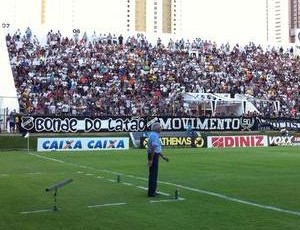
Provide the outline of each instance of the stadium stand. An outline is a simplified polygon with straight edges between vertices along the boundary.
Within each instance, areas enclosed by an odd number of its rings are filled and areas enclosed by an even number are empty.
[[[110,116],[117,115],[134,116],[163,115],[190,116],[217,115],[208,113],[197,103],[184,101],[184,93],[191,93],[229,94],[233,98],[237,95],[248,95],[253,99],[253,103],[261,115],[272,117],[280,116],[289,117],[299,117],[299,82],[298,77],[300,73],[299,57],[293,54],[293,50],[276,49],[273,47],[265,48],[250,42],[247,46],[223,44],[218,47],[216,43],[199,39],[190,40],[184,39],[175,41],[171,39],[167,45],[159,41],[155,44],[150,43],[144,35],[131,36],[127,37],[112,35],[94,35],[90,38],[85,34],[81,37],[64,37],[60,32],[48,31],[46,44],[42,44],[39,39],[28,29],[22,34],[19,29],[14,34],[5,36],[18,95],[21,113],[37,115],[51,114],[62,115]],[[244,115],[258,115],[249,113]]]

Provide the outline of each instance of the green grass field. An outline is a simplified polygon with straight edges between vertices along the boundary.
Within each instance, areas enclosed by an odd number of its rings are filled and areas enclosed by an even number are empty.
[[[224,229],[275,230],[300,229],[300,152],[298,147],[272,147],[264,148],[210,149],[165,149],[164,153],[171,158],[169,164],[161,160],[159,174],[159,191],[164,193],[151,199],[146,196],[146,191],[142,188],[147,186],[147,171],[145,151],[136,149],[116,152],[109,151],[103,152],[53,152],[49,153],[5,152],[0,152],[0,230],[59,229],[87,229],[120,229],[124,230],[141,229],[171,229],[214,229],[219,230]],[[44,191],[48,186],[72,177],[74,181],[58,189],[57,200],[58,211],[52,211],[54,203],[54,193]],[[174,200],[174,192],[178,188],[180,199]],[[119,174],[121,181],[116,182]]]

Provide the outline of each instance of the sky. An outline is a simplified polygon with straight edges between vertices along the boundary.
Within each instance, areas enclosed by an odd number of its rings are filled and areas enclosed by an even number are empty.
[[[266,13],[265,0],[181,0],[186,3],[190,1],[190,4],[183,4],[183,26],[184,24],[183,33],[187,34],[204,35],[202,36],[216,40],[222,40],[246,42],[251,40],[255,41],[264,42],[266,41]]]
[[[266,0],[182,0],[182,36],[194,36],[215,41],[224,41],[246,43],[250,41],[261,43],[266,41],[266,12],[265,5]],[[111,28],[117,28],[122,23],[120,17],[121,11],[120,4],[126,5],[127,0],[109,0],[109,6],[103,7],[103,2],[107,2],[107,0],[74,0],[79,5],[75,8],[65,6],[68,4],[72,5],[73,0],[46,0],[52,5],[54,14],[48,16],[55,23],[59,23],[66,27],[66,23],[75,24],[70,26],[75,26],[86,19],[86,26],[110,29]],[[41,0],[1,0],[3,7],[0,8],[0,23],[9,21],[13,25],[15,22],[24,27],[28,25],[33,25],[41,20],[32,20],[40,16],[40,12]],[[99,15],[104,15],[108,20],[104,22],[97,19]],[[73,14],[78,16],[71,22],[66,18],[71,18]],[[57,7],[63,8],[58,11]]]

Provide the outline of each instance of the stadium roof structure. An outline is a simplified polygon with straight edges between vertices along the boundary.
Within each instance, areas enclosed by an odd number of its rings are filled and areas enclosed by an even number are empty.
[[[255,101],[259,101],[261,100],[256,100],[253,96],[245,94],[236,94],[232,95],[228,93],[184,93],[183,96],[183,100],[187,103],[196,103],[202,106],[203,110],[210,110],[212,115],[237,116],[241,116],[245,114],[252,113],[260,114],[260,111],[256,107],[253,102]]]

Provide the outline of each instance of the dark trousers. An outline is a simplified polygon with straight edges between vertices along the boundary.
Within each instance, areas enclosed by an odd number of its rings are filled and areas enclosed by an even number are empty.
[[[157,187],[158,170],[159,154],[155,153],[153,159],[153,161],[151,167],[149,167],[149,171],[148,186],[148,195],[155,195],[155,194]],[[148,154],[148,160],[149,158],[150,154],[149,156]]]

